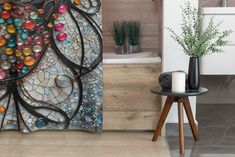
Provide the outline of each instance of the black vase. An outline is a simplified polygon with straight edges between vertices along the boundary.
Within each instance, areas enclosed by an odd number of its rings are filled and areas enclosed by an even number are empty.
[[[189,65],[188,74],[188,89],[193,90],[198,90],[200,86],[200,70],[199,61],[199,57],[190,57]]]

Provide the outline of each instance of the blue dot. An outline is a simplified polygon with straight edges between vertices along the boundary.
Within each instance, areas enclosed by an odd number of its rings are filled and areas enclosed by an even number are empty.
[[[43,118],[38,118],[40,119],[37,119],[35,123],[36,127],[41,128],[46,126],[47,125],[47,121]]]
[[[1,56],[2,61],[3,60],[7,60],[8,59],[7,55],[3,54]]]
[[[24,31],[20,28],[18,28],[17,31],[17,33],[22,33]]]
[[[27,67],[23,67],[21,70],[22,73],[25,74],[28,72],[28,68]]]
[[[67,39],[63,42],[63,46],[69,46],[71,43],[71,41]]]
[[[12,48],[13,47],[17,46],[16,45],[16,43],[12,40],[10,40],[7,42],[7,46]]]
[[[21,33],[21,37],[22,39],[26,39],[28,36],[28,34],[27,33],[23,33],[22,35]]]

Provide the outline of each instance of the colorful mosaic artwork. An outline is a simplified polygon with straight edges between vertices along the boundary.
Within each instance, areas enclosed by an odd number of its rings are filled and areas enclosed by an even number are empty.
[[[59,130],[66,129],[99,132],[102,128],[103,79],[102,76],[103,67],[102,62],[102,47],[101,0],[0,0],[0,124],[1,130],[18,130],[24,132],[28,132],[40,130]]]

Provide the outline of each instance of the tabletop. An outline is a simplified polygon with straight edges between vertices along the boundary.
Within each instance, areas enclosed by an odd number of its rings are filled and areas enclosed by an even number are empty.
[[[203,87],[201,87],[197,90],[187,90],[183,93],[172,92],[170,89],[162,89],[161,87],[157,86],[152,89],[151,90],[152,93],[165,96],[197,96],[202,95],[208,92],[208,89]]]

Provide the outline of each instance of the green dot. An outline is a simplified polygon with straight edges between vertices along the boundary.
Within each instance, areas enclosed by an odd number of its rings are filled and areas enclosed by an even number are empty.
[[[13,24],[13,19],[8,19],[7,22],[9,24]]]
[[[38,18],[38,14],[34,12],[31,12],[30,14],[30,18],[33,19],[37,19]]]
[[[36,20],[38,24],[42,25],[43,23],[43,19],[39,18]]]
[[[15,19],[14,22],[15,26],[21,26],[22,24],[22,20],[20,19]]]
[[[3,18],[0,18],[0,24],[3,24],[5,21]]]

